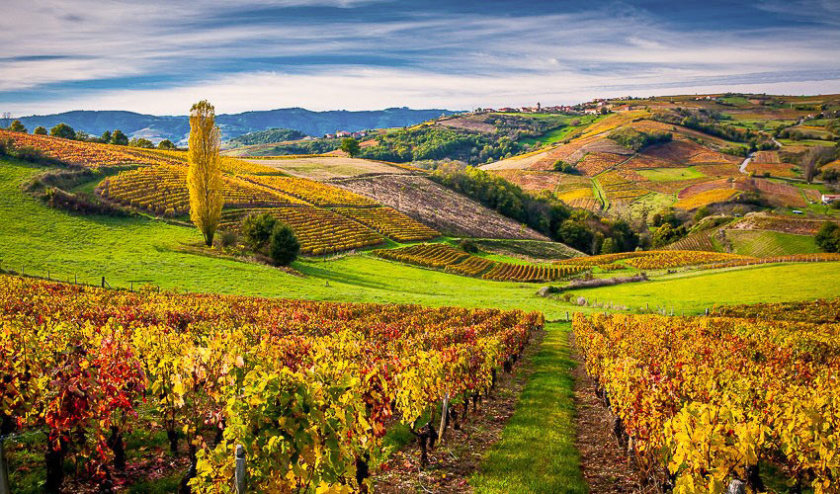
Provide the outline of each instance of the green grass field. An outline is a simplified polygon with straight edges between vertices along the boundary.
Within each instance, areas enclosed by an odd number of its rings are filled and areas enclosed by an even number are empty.
[[[664,182],[679,181],[705,177],[704,174],[692,167],[687,167],[685,168],[658,168],[638,170],[636,171],[647,179],[656,182]]]

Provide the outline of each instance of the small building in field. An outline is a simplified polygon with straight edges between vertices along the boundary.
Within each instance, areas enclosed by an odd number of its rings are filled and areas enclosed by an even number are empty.
[[[840,201],[840,194],[822,194],[821,199],[822,203],[825,204],[829,204],[835,202]]]

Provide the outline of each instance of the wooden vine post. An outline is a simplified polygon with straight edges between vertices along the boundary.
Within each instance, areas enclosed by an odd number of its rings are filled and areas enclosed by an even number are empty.
[[[9,477],[5,454],[4,443],[5,437],[0,436],[0,494],[10,494]]]
[[[236,446],[235,455],[235,490],[236,494],[244,494],[246,491],[246,461],[244,447],[240,444]]]

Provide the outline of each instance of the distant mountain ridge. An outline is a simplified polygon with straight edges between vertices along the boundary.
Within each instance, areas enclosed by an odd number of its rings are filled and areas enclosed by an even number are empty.
[[[456,112],[439,109],[427,109],[415,110],[404,107],[369,111],[350,111],[340,110],[317,112],[299,108],[290,108],[217,115],[217,121],[222,133],[222,139],[226,141],[247,133],[276,128],[294,129],[307,135],[317,136],[342,130],[351,132],[368,129],[410,126]],[[75,129],[98,135],[107,130],[121,129],[129,137],[142,137],[156,141],[167,139],[177,142],[185,141],[189,131],[188,116],[157,116],[124,111],[72,111],[58,114],[26,116],[18,119],[31,131],[38,126],[49,128],[60,123],[66,123]]]

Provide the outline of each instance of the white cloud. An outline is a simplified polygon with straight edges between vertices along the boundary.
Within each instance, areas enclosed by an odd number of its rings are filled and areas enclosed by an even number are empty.
[[[840,70],[836,47],[840,45],[840,31],[828,25],[810,27],[744,28],[727,32],[710,29],[682,31],[658,22],[640,9],[593,8],[582,13],[518,15],[456,14],[426,11],[406,18],[363,22],[355,18],[314,20],[309,23],[284,22],[282,18],[240,20],[238,14],[257,7],[328,5],[348,8],[374,2],[366,0],[253,0],[243,3],[220,0],[204,0],[197,9],[195,2],[149,0],[141,5],[119,1],[81,0],[60,3],[50,0],[4,0],[4,12],[0,19],[0,106],[20,112],[50,112],[65,109],[129,109],[157,113],[183,113],[191,100],[210,97],[221,111],[298,106],[321,109],[403,106],[466,108],[473,106],[522,104],[537,100],[571,102],[584,97],[667,88],[687,90],[711,82],[743,83],[785,84],[809,78],[808,73],[820,72],[811,79],[832,79],[824,74]],[[52,86],[73,82],[84,89],[84,81],[97,81],[96,87],[107,86],[108,78],[139,77],[155,88],[85,89],[70,97]],[[388,61],[368,63],[367,68],[318,65],[307,61],[326,56],[366,59],[380,57]],[[277,58],[298,57],[295,62],[265,73],[270,64],[249,62],[248,58]],[[832,13],[830,0],[803,0],[813,7]],[[772,11],[790,10],[790,6],[775,0],[762,7]],[[25,98],[2,95],[3,91],[29,95]],[[810,84],[813,93],[828,84]]]
[[[387,69],[364,69],[342,68],[328,73],[302,74],[256,73],[233,75],[189,86],[162,90],[113,90],[86,97],[26,104],[4,105],[3,110],[13,111],[17,115],[85,109],[94,110],[126,110],[156,114],[185,114],[192,103],[201,99],[209,99],[221,114],[297,106],[315,110],[347,109],[352,110],[378,109],[397,106],[425,108],[471,109],[477,107],[531,105],[538,101],[547,104],[575,103],[597,97],[632,95],[685,94],[736,91],[790,94],[840,93],[840,73],[832,79],[801,81],[772,78],[764,82],[754,82],[737,77],[730,79],[708,79],[696,74],[682,78],[682,82],[670,82],[673,77],[646,74],[620,80],[606,81],[601,77],[575,74],[511,75],[503,77],[466,76]],[[753,75],[753,80],[761,80],[761,75]]]

